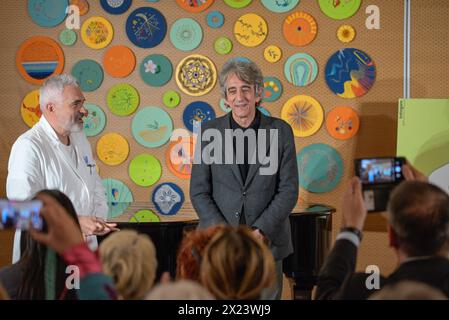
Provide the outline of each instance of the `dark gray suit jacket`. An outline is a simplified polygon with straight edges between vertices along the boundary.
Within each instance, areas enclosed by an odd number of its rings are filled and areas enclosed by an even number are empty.
[[[251,227],[260,229],[269,240],[275,260],[281,260],[293,252],[289,216],[297,201],[298,195],[298,172],[294,139],[292,130],[289,124],[278,118],[268,117],[261,114],[260,125],[259,129],[277,129],[278,135],[278,144],[276,152],[278,157],[276,173],[271,175],[261,175],[259,169],[270,165],[262,165],[258,158],[256,164],[250,164],[247,178],[244,184],[241,176],[238,164],[206,164],[202,162],[193,166],[190,184],[190,195],[191,201],[200,219],[199,227],[204,228],[221,223],[235,226],[239,225],[242,208],[245,215],[246,224]],[[227,115],[205,123],[201,127],[202,135],[209,128],[218,129],[223,138],[222,159],[225,162],[225,129],[230,129],[230,122],[231,112]],[[203,142],[201,146],[197,139],[196,157],[210,142]],[[267,138],[267,155],[274,143]]]

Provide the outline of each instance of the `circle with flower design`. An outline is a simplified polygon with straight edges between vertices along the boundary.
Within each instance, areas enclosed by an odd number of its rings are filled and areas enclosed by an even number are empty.
[[[171,42],[176,49],[183,51],[190,51],[198,47],[202,41],[203,35],[202,29],[199,23],[193,19],[189,18],[183,18],[175,21],[172,26],[170,32],[170,38]]]
[[[131,127],[132,135],[139,144],[149,148],[156,148],[165,144],[170,139],[173,129],[173,123],[171,118],[167,112],[160,108],[156,107],[146,107],[137,112],[133,119]]]
[[[151,54],[142,61],[140,65],[140,75],[143,81],[147,84],[154,87],[160,87],[164,85],[171,79],[173,70],[172,65],[170,61],[166,56],[159,54]]]
[[[189,104],[185,109],[183,113],[183,122],[187,129],[193,132],[195,127],[200,125],[202,122],[206,122],[215,119],[216,115],[214,110],[208,103],[201,101],[196,101]]]
[[[157,186],[153,192],[152,196],[152,200],[158,212],[164,215],[175,215],[181,208],[183,204],[184,200],[184,195],[182,189],[174,183],[167,182],[169,183],[163,183]]]
[[[195,55],[186,56],[178,65],[175,76],[178,87],[185,93],[192,96],[199,96],[204,95],[211,91],[215,85],[217,78],[217,72],[214,64],[210,59],[202,55]]]
[[[112,25],[109,21],[102,17],[95,16],[89,18],[85,20],[81,28],[81,37],[83,41],[89,48],[96,49],[101,49],[107,46],[112,41],[113,35],[113,29]]]

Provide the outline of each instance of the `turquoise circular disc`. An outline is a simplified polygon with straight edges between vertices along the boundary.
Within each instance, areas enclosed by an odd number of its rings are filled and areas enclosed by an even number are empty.
[[[224,23],[224,15],[219,11],[211,11],[206,17],[206,21],[209,27],[214,28],[220,28]]]
[[[261,0],[262,4],[269,10],[276,13],[282,13],[287,12],[293,9],[299,2],[299,0],[288,0],[290,1],[284,0]]]
[[[269,76],[271,77],[264,77],[263,82],[264,80],[264,84],[263,101],[266,102],[272,102],[278,100],[282,94],[283,90],[282,84],[278,78]]]
[[[103,80],[103,70],[99,63],[93,60],[85,59],[86,60],[81,60],[76,63],[71,70],[71,74],[78,80],[81,90],[86,92],[90,92],[96,90],[102,84]]]
[[[131,191],[122,181],[114,179],[103,179],[102,182],[105,192],[107,200],[108,208],[108,219],[114,218],[124,213],[129,206],[133,201],[133,196]]]
[[[156,107],[146,107],[137,112],[132,121],[131,129],[133,136],[138,143],[149,148],[156,148],[165,144],[170,139],[173,129],[173,123],[171,118],[167,112],[160,108]]]
[[[182,51],[190,51],[196,48],[200,45],[203,36],[202,29],[199,23],[193,19],[189,18],[183,18],[175,21],[171,28],[170,33],[170,39],[174,47]]]
[[[300,186],[313,193],[322,193],[331,191],[337,186],[341,179],[343,174],[343,161],[339,153],[333,148],[326,144],[314,144],[304,147],[297,156],[297,161]]]
[[[229,113],[232,109],[226,105],[225,100],[224,98],[221,98],[219,102],[219,107],[220,105],[221,110],[227,113]]]
[[[60,32],[59,37],[59,39],[62,44],[67,46],[71,46],[75,43],[77,39],[77,35],[76,32],[70,29],[64,29]]]
[[[98,106],[94,104],[89,103],[85,103],[84,108],[88,110],[88,116],[83,118],[84,128],[85,135],[89,137],[95,136],[102,132],[106,124],[106,118],[105,114],[102,109]]]
[[[28,12],[32,20],[37,24],[42,27],[51,28],[56,26],[63,22],[66,17],[66,9],[69,4],[69,0],[28,0]]]
[[[289,57],[284,66],[284,74],[287,80],[292,84],[296,86],[306,86],[310,84],[315,80],[318,73],[318,65],[313,57],[305,53],[297,53]]]
[[[140,67],[140,75],[143,81],[147,84],[154,87],[159,87],[164,85],[171,79],[173,71],[172,65],[169,59],[163,55],[159,54],[153,54],[148,56],[141,62]]]
[[[257,107],[257,108],[262,114],[266,116],[271,117],[271,113],[268,110],[261,106]]]

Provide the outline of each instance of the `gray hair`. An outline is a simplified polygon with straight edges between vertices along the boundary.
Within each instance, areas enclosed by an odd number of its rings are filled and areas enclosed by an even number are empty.
[[[219,81],[220,89],[222,96],[226,98],[227,90],[226,83],[229,76],[234,74],[241,80],[247,83],[255,86],[255,93],[257,94],[258,91],[263,89],[263,76],[261,71],[255,63],[251,61],[244,61],[236,59],[231,59],[225,63],[219,75]]]
[[[57,98],[62,95],[63,91],[66,86],[72,86],[80,87],[76,78],[69,74],[62,74],[57,76],[52,77],[46,80],[40,89],[40,96],[39,100],[40,106],[41,111],[44,112],[44,108],[47,103],[52,99]]]

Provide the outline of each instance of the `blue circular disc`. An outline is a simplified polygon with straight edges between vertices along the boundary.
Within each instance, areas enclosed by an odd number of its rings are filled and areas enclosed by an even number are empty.
[[[299,0],[261,0],[262,4],[269,10],[276,13],[282,13],[287,12],[293,9],[299,2]]]
[[[102,84],[103,80],[103,70],[100,64],[93,60],[88,59],[84,59],[77,62],[73,67],[71,71],[72,75],[78,80],[81,90],[86,92],[90,92],[96,90]]]
[[[122,14],[127,11],[130,7],[132,3],[132,0],[101,0],[100,3],[103,9],[107,12],[111,14],[117,15]]]
[[[333,148],[326,144],[314,144],[304,147],[297,156],[297,162],[300,186],[313,193],[322,193],[331,191],[337,186],[341,179],[343,174],[343,161],[339,153]]]
[[[271,117],[271,113],[268,110],[261,106],[257,107],[257,108],[262,114],[266,116]]]
[[[158,212],[164,215],[175,215],[181,208],[184,202],[184,194],[181,188],[177,185],[173,183],[168,183],[159,184],[154,190],[152,196],[152,200]]]
[[[171,136],[173,129],[173,122],[169,114],[161,108],[155,107],[146,107],[137,112],[132,121],[131,130],[133,136],[138,143],[149,148],[156,148],[161,146],[168,142]]]
[[[219,28],[223,26],[224,22],[224,15],[219,11],[212,11],[206,16],[206,20],[209,27],[214,28]]]
[[[28,12],[32,20],[37,24],[42,27],[50,28],[58,25],[63,22],[66,16],[66,9],[69,4],[69,0],[28,0]]]
[[[208,103],[201,101],[196,101],[191,103],[184,109],[183,116],[183,122],[187,129],[193,132],[195,121],[199,124],[205,122],[215,119],[216,115],[214,110]]]
[[[170,61],[166,56],[158,54],[153,54],[148,56],[141,62],[140,67],[140,75],[143,81],[147,84],[154,87],[159,87],[164,85],[171,79],[173,71],[172,65]]]
[[[103,179],[102,182],[106,195],[108,207],[108,219],[114,218],[124,213],[129,206],[133,201],[133,196],[131,191],[122,181],[115,179]]]
[[[126,32],[130,41],[137,46],[143,48],[151,48],[160,44],[163,40],[167,32],[167,25],[165,17],[161,13],[160,11],[150,7],[142,7],[134,10],[129,16],[126,23]]]
[[[189,18],[183,18],[175,21],[172,26],[170,32],[170,39],[173,46],[179,50],[184,51],[190,51],[198,47],[202,40],[203,36],[202,29],[199,23],[193,19]]]
[[[264,84],[263,101],[266,102],[272,102],[278,100],[282,94],[283,90],[282,84],[278,78],[269,76],[271,77],[264,77]]]

